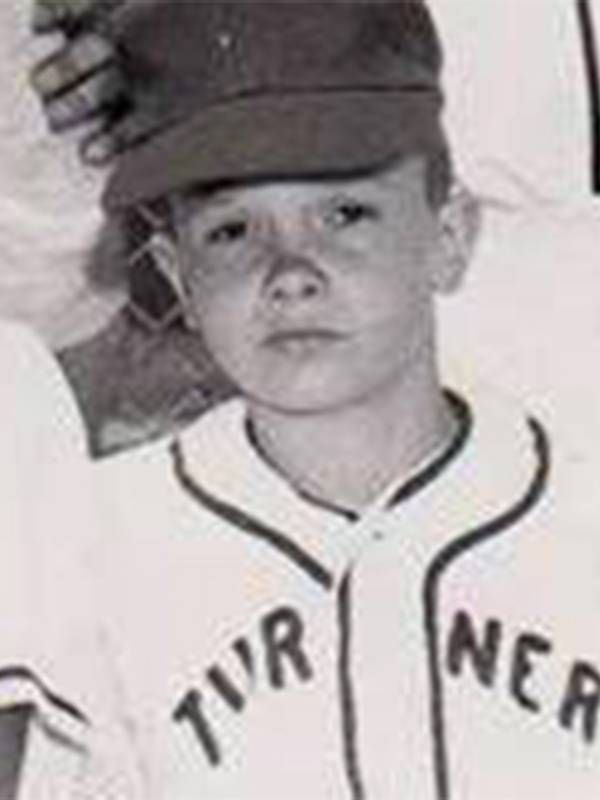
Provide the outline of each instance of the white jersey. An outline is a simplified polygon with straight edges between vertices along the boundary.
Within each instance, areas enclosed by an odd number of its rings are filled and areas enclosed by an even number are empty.
[[[88,675],[65,669],[60,690],[87,720],[84,797],[153,800],[282,800],[398,800],[510,800],[553,796],[587,800],[600,794],[600,758],[597,726],[600,703],[600,638],[594,632],[600,601],[596,578],[597,554],[584,513],[564,517],[556,487],[572,491],[561,456],[551,467],[549,438],[541,426],[484,392],[470,390],[448,396],[460,425],[453,441],[407,481],[390,488],[360,516],[319,505],[296,493],[256,452],[241,401],[229,401],[192,426],[174,443],[154,444],[103,463],[95,469],[103,490],[101,516],[109,532],[95,543],[89,577],[95,609],[97,668]],[[67,786],[59,797],[82,797]]]

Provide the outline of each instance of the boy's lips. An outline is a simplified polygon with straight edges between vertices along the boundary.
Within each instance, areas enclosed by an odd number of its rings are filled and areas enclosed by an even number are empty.
[[[332,329],[313,327],[300,327],[274,331],[265,337],[263,344],[268,348],[284,352],[293,352],[311,350],[337,343],[347,339],[348,335]]]

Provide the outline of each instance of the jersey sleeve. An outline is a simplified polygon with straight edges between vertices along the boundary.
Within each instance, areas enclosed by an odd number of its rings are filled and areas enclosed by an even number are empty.
[[[0,368],[5,388],[0,395],[0,637],[0,709],[24,704],[32,708],[19,784],[19,800],[92,800],[132,800],[145,796],[138,791],[138,776],[104,643],[102,623],[94,581],[94,555],[99,536],[111,535],[96,499],[94,466],[87,454],[84,431],[74,396],[54,359],[37,340],[21,330],[0,324]]]
[[[93,722],[102,694],[96,638],[84,565],[87,549],[97,523],[93,507],[85,438],[76,403],[56,362],[37,339],[22,328],[2,323],[0,327],[0,373],[3,377],[0,406],[0,709],[24,705],[32,708],[19,790],[19,800],[41,800],[75,796],[70,791],[83,767]]]

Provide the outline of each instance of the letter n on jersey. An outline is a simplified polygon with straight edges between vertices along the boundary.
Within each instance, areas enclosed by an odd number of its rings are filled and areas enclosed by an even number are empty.
[[[479,684],[487,689],[507,692],[520,709],[528,713],[547,715],[552,723],[579,734],[585,743],[590,744],[596,740],[600,710],[600,669],[585,659],[573,659],[562,680],[562,689],[554,702],[543,704],[534,689],[536,681],[543,681],[548,659],[552,657],[554,646],[548,637],[538,632],[525,630],[509,637],[506,632],[507,626],[495,617],[479,621],[474,614],[464,610],[457,610],[454,615],[447,638],[445,652],[445,665],[449,675],[467,680],[474,677]],[[501,665],[509,678],[506,686],[500,686],[498,676]]]

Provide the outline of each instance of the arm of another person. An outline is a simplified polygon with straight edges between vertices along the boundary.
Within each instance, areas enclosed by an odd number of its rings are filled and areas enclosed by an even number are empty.
[[[37,508],[46,488],[55,480],[56,468],[71,454],[78,459],[85,457],[83,433],[73,401],[55,362],[38,341],[20,326],[0,322],[0,372],[5,380],[0,396],[0,752],[0,800],[12,800],[16,798],[27,738],[27,728],[35,707],[35,687],[27,685],[27,671],[35,670],[39,638],[36,634],[39,579],[38,568],[42,561],[36,545],[43,533],[44,538],[60,535],[61,528],[48,518],[47,507]],[[45,522],[45,531],[40,531],[40,522]]]

